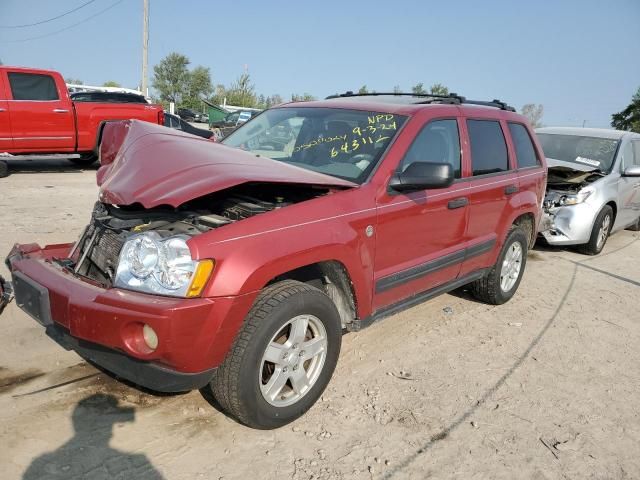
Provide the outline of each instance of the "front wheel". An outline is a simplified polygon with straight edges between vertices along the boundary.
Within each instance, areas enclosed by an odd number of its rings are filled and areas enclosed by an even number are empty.
[[[487,275],[471,284],[471,292],[477,299],[493,305],[500,305],[511,299],[517,290],[525,269],[528,247],[528,238],[523,229],[517,226],[512,226],[505,241],[496,263]]]
[[[605,245],[613,225],[613,210],[610,205],[605,205],[596,218],[588,243],[579,247],[581,252],[588,255],[596,255],[601,252]]]
[[[225,411],[247,426],[260,429],[278,428],[300,417],[314,404],[327,386],[335,368],[340,351],[342,334],[340,317],[332,300],[320,290],[301,282],[286,280],[269,286],[262,291],[245,321],[223,363],[217,370],[210,384],[213,395]]]

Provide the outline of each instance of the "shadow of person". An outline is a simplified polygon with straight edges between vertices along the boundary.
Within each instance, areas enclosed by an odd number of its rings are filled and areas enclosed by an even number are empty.
[[[100,480],[122,480],[126,479],[157,480],[163,479],[162,475],[156,470],[144,454],[136,454],[119,451],[109,446],[114,424],[134,421],[134,408],[120,406],[115,396],[103,394],[94,394],[78,402],[72,415],[73,426],[75,431],[74,437],[53,452],[46,453],[35,459],[24,473],[23,480],[73,479]]]

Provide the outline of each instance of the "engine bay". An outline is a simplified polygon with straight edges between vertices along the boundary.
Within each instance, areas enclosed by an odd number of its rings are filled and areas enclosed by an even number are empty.
[[[121,249],[130,235],[144,232],[153,231],[163,237],[178,235],[193,236],[261,214],[328,194],[330,188],[307,185],[271,184],[245,184],[194,199],[176,208],[162,206],[150,209],[146,209],[138,204],[127,206],[118,206],[97,202],[94,207],[90,224],[86,228],[72,251],[69,259],[61,260],[61,264],[75,274],[88,278],[104,286],[110,286],[113,281]]]

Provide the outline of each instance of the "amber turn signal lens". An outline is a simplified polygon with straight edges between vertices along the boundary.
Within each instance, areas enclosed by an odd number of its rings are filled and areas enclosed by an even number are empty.
[[[190,298],[199,296],[204,288],[213,270],[215,263],[213,260],[201,260],[198,264],[190,285],[187,291],[186,296]]]

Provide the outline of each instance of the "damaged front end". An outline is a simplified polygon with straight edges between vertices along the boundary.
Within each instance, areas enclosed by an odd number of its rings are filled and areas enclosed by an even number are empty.
[[[548,174],[547,189],[543,205],[543,217],[540,224],[539,231],[548,243],[566,245],[586,243],[589,239],[594,218],[597,211],[589,203],[589,199],[593,197],[596,191],[592,184],[606,175],[596,168],[582,165],[574,165],[564,162],[547,159],[549,165]]]
[[[182,284],[178,278],[169,278],[170,268],[162,268],[163,261],[166,267],[176,266],[173,275],[194,276],[197,272],[197,265],[189,266],[190,258],[186,244],[194,236],[235,223],[242,220],[327,194],[330,189],[305,185],[259,184],[255,183],[239,186],[194,199],[174,208],[167,206],[145,208],[139,204],[120,206],[96,202],[90,222],[75,245],[68,258],[57,261],[67,270],[107,289],[112,286],[172,296],[191,296],[188,291],[181,290]],[[180,249],[184,254],[184,258],[179,258]]]

